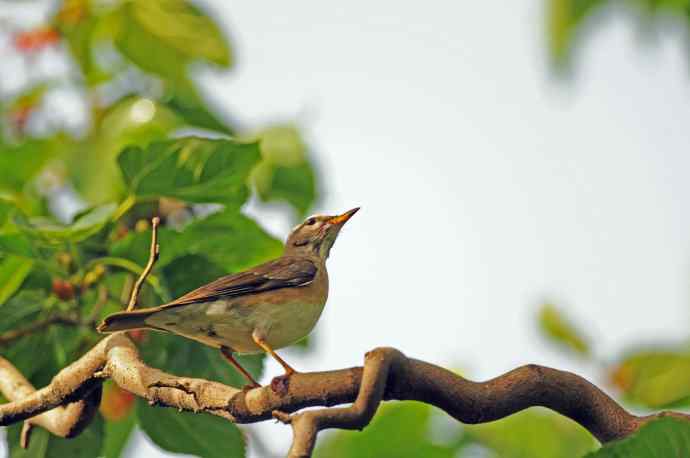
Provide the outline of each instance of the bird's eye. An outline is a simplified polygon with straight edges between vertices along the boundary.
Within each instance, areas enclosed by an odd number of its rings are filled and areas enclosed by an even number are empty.
[[[311,226],[309,225],[314,225],[316,222],[316,218],[312,217],[311,217],[306,220],[305,224]]]

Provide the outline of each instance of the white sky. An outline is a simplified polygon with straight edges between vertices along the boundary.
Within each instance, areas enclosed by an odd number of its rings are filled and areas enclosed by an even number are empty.
[[[322,370],[361,364],[364,352],[378,345],[395,346],[411,356],[463,369],[475,379],[490,378],[525,362],[540,363],[595,376],[596,370],[551,349],[536,333],[534,311],[544,297],[558,302],[593,338],[602,357],[611,359],[631,342],[683,339],[688,331],[690,252],[690,157],[687,153],[690,92],[686,53],[679,34],[662,36],[653,47],[642,46],[635,22],[620,14],[602,23],[580,53],[576,77],[569,85],[551,78],[545,59],[542,0],[424,3],[350,1],[336,6],[328,2],[210,2],[217,19],[230,31],[240,63],[231,74],[207,72],[202,79],[209,95],[249,124],[297,120],[317,154],[327,193],[318,211],[333,212],[363,206],[338,240],[330,258],[331,297],[316,332],[315,350],[306,357],[292,356],[293,365],[302,370]],[[256,427],[277,454],[287,450],[289,428],[269,422]],[[290,224],[278,218],[263,222],[283,238]],[[264,382],[281,372],[276,364],[269,363]]]

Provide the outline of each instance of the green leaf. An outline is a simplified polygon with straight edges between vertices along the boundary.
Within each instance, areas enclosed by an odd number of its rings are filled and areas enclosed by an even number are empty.
[[[581,456],[585,453],[596,449],[597,441],[583,428],[576,423],[551,411],[539,408],[532,408],[497,421],[485,424],[463,426],[466,434],[479,443],[489,448],[502,458],[568,458]]]
[[[20,372],[36,386],[42,386],[48,383],[59,370],[79,356],[83,334],[79,328],[53,325],[39,332],[29,334],[4,345],[0,349],[0,353],[17,367]],[[48,311],[51,300],[55,301],[54,296],[47,296],[46,290],[22,290],[0,307],[0,312],[3,317],[0,321],[0,332],[23,328],[40,319],[48,317],[52,311]],[[35,351],[38,347],[42,351]]]
[[[9,427],[7,436],[11,458],[54,458],[77,457],[98,457],[102,448],[103,436],[103,421],[97,414],[90,425],[79,435],[71,439],[65,439],[52,435],[40,427],[35,427],[32,432],[29,447],[26,451],[19,446],[19,439],[22,423],[18,423]]]
[[[32,269],[33,265],[33,260],[12,255],[9,255],[0,261],[0,306],[6,302],[19,288]]]
[[[113,41],[113,19],[109,9],[103,5],[94,5],[94,2],[83,0],[63,1],[62,6],[58,11],[54,19],[54,23],[69,48],[71,56],[79,66],[87,84],[91,86],[107,81],[112,75],[99,66],[96,57],[99,44]],[[108,63],[110,67],[114,64]]]
[[[19,438],[22,426],[21,422],[7,428],[7,439],[10,458],[44,458],[48,456],[47,453],[50,440],[50,433],[42,428],[35,428],[31,435],[31,439],[29,443],[29,447],[26,449],[21,448],[19,444]]]
[[[585,19],[588,19],[595,11],[608,2],[608,0],[548,0],[547,5],[547,23],[549,47],[551,56],[556,64],[563,67],[568,61],[571,55],[576,33],[582,25]]]
[[[240,271],[281,255],[283,250],[283,244],[268,234],[253,220],[239,213],[225,211],[191,223],[180,233],[174,234],[168,233],[165,242],[165,246],[170,248],[170,258],[163,250],[160,257],[166,265],[180,254],[202,254],[228,272]]]
[[[645,425],[635,434],[627,438],[607,444],[597,451],[586,455],[586,458],[659,458],[684,457],[690,456],[690,422],[683,420],[668,417],[655,420]]]
[[[136,416],[133,410],[123,419],[116,421],[104,421],[104,428],[103,448],[101,454],[106,458],[120,458],[128,442],[136,424]]]
[[[276,167],[273,172],[270,192],[265,200],[283,200],[291,204],[295,209],[300,217],[305,216],[315,201],[316,193],[316,185],[315,174],[310,163],[305,162],[295,167]]]
[[[186,79],[170,84],[168,93],[163,99],[163,103],[183,119],[188,125],[213,130],[230,135],[234,132],[226,123],[210,110],[206,103],[194,87],[192,82]]]
[[[36,348],[51,349],[51,342],[46,332],[29,334],[0,347],[0,352],[2,356],[11,361],[24,376],[37,386],[41,386],[52,378],[60,368],[54,364],[53,353],[49,351],[36,352]],[[3,318],[0,322],[0,332],[4,332],[25,327],[37,319],[46,303],[46,296],[44,291],[23,290],[6,302],[0,309]]]
[[[182,0],[137,0],[132,3],[131,10],[132,18],[145,30],[150,34],[151,39],[159,40],[162,45],[174,49],[192,60],[201,59],[227,68],[231,62],[230,50],[221,31],[212,19],[188,1]]]
[[[16,210],[16,206],[10,201],[1,197],[0,198],[0,230],[2,230],[9,221],[12,215]]]
[[[168,452],[189,454],[206,458],[229,458],[245,456],[245,447],[244,440],[238,428],[232,423],[227,420],[208,414],[198,414],[187,412],[181,412],[170,408],[152,407],[139,399],[136,410],[140,427],[151,439],[157,445]]]
[[[80,350],[84,349],[80,347],[84,342],[82,339],[83,335],[82,330],[73,326],[50,326],[43,332],[47,337],[49,351],[52,352],[54,363],[57,367],[61,368],[71,363],[81,356]]]
[[[153,143],[146,148],[130,147],[123,150],[118,159],[122,174],[131,193],[142,199],[155,199],[161,197],[171,197],[190,202],[219,202],[238,209],[248,197],[246,183],[249,173],[259,159],[258,147],[256,143],[241,143],[236,141],[222,139],[216,140],[190,137],[173,140]]]
[[[227,272],[221,267],[203,255],[191,255],[180,256],[164,267],[163,271],[172,297],[179,297],[187,293],[224,275]]]
[[[68,225],[60,225],[51,220],[36,218],[27,220],[22,218],[14,219],[18,226],[27,234],[34,238],[43,240],[50,243],[59,243],[68,241],[75,242],[81,241],[99,232],[111,219],[117,207],[116,204],[111,203],[96,207],[78,215],[72,224]]]
[[[224,211],[192,222],[179,231],[168,228],[159,229],[159,243],[161,247],[158,267],[163,268],[179,257],[187,255],[201,255],[223,269],[226,273],[240,271],[281,255],[283,248],[282,243],[265,232],[259,225],[249,218],[239,213],[231,211]],[[147,261],[151,236],[147,233],[135,233],[128,235],[111,246],[111,255],[130,259],[142,265]]]
[[[103,444],[104,430],[103,421],[100,415],[96,415],[91,423],[81,434],[74,438],[70,439],[59,438],[51,435],[48,451],[46,458],[83,457],[99,457]]]
[[[15,145],[0,144],[0,171],[11,171],[11,173],[0,173],[0,191],[15,192],[20,192],[28,182],[38,174],[48,162],[62,151],[66,145],[66,138],[59,136],[42,140],[28,140],[22,143]]]
[[[0,312],[2,315],[0,322],[0,333],[16,327],[28,324],[36,319],[43,306],[46,301],[46,294],[44,291],[32,290],[22,290],[11,298],[0,307]]]
[[[302,139],[298,130],[293,126],[274,126],[266,129],[259,134],[262,162],[253,172],[252,177],[254,185],[260,198],[265,201],[284,201],[291,205],[297,212],[299,218],[303,217],[316,200],[316,182],[315,173],[307,158],[307,148]]]
[[[557,308],[549,304],[545,304],[541,309],[539,315],[539,325],[543,334],[554,342],[570,350],[585,356],[590,354],[589,346],[578,330],[570,323],[566,319]]]
[[[38,333],[29,335],[15,341],[7,347],[2,347],[2,356],[11,361],[24,376],[36,386],[43,386],[51,381],[51,379],[61,368],[55,365],[53,355],[51,351],[36,351],[36,349],[42,349],[49,348],[50,342],[46,335],[42,333]]]
[[[457,456],[457,446],[433,443],[428,434],[431,426],[430,422],[432,410],[428,404],[407,402],[405,403],[390,403],[382,404],[370,425],[360,432],[352,431],[338,431],[331,435],[321,438],[314,455],[317,458],[416,458],[420,457],[431,458],[451,458]]]
[[[117,32],[115,42],[119,50],[136,65],[145,70],[158,75],[166,80],[178,83],[186,79],[186,67],[189,62],[200,60],[214,63],[228,68],[231,62],[230,49],[218,27],[210,18],[188,2],[183,0],[136,0],[122,5],[120,12],[120,25]]]
[[[684,405],[690,404],[690,354],[686,351],[653,349],[633,353],[624,358],[614,370],[611,377],[615,385],[622,390],[627,401],[648,407],[657,408]]]
[[[123,98],[108,108],[94,120],[95,124],[91,136],[74,148],[66,163],[71,181],[77,190],[87,201],[101,203],[112,201],[121,201],[126,191],[116,159],[124,147],[137,145],[144,146],[154,141],[167,137],[173,130],[183,126],[178,116],[165,106],[147,97],[129,96]]]
[[[14,204],[6,200],[0,199],[0,253],[12,254],[29,258],[37,256],[37,247],[34,247],[31,239],[18,225],[16,221],[24,221],[27,219]]]
[[[98,263],[119,268],[134,274],[138,277],[143,272],[145,263],[140,265],[133,262],[129,259],[114,257],[99,257],[101,258],[96,258],[88,265],[91,267]],[[158,277],[152,273],[146,276],[145,282],[151,286],[153,290],[160,299],[166,301],[170,300],[169,294],[162,286]]]

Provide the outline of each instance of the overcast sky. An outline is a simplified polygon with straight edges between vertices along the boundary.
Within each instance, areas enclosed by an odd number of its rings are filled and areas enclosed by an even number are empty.
[[[553,79],[546,63],[542,0],[431,3],[351,1],[335,6],[329,2],[228,2],[216,0],[209,7],[231,35],[239,64],[229,73],[205,72],[201,79],[209,95],[248,125],[290,120],[302,126],[320,166],[326,195],[317,210],[336,213],[360,205],[362,209],[341,234],[329,261],[332,294],[316,331],[315,351],[304,357],[286,354],[299,370],[323,370],[361,364],[364,352],[378,345],[394,346],[411,356],[462,369],[473,378],[484,379],[531,361],[594,376],[595,369],[552,350],[536,333],[534,311],[545,298],[567,307],[568,315],[590,333],[602,358],[614,358],[629,342],[681,340],[688,332],[690,301],[690,190],[687,122],[690,118],[690,90],[686,51],[678,34],[662,35],[653,46],[642,45],[633,19],[620,15],[607,19],[586,42],[578,59],[576,76],[570,83]],[[268,422],[258,427],[276,452],[286,451],[290,428]],[[276,236],[284,237],[291,224],[282,218],[261,219]],[[263,382],[281,371],[270,361]]]

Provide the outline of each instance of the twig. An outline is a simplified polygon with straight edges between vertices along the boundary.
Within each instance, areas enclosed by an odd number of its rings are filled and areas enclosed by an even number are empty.
[[[22,337],[32,334],[49,326],[55,324],[70,326],[77,326],[83,323],[72,315],[58,314],[36,321],[25,327],[7,331],[1,334],[0,335],[0,347],[9,344]]]
[[[587,429],[602,443],[628,436],[649,420],[663,416],[672,416],[690,421],[690,416],[674,412],[663,412],[648,416],[637,416],[629,413],[597,387],[575,374],[535,365],[523,366],[486,382],[469,381],[441,367],[407,357],[395,349],[383,348],[375,349],[366,356],[364,368],[354,368],[325,372],[294,374],[288,378],[276,378],[271,385],[246,391],[208,380],[180,377],[149,367],[140,360],[136,346],[122,333],[116,333],[104,339],[78,360],[61,371],[49,385],[26,396],[13,395],[14,401],[0,406],[0,426],[28,419],[70,402],[82,399],[106,378],[110,378],[120,387],[148,401],[151,405],[172,407],[182,410],[213,414],[237,423],[253,423],[269,419],[274,415],[293,426],[294,438],[291,456],[308,456],[319,431],[326,428],[362,428],[370,421],[381,400],[414,400],[434,405],[463,423],[482,423],[496,420],[532,406],[544,406],[569,417]],[[312,406],[330,406],[355,401],[351,407],[300,412],[291,417],[287,414]],[[0,383],[0,390],[12,394],[12,383]],[[5,381],[7,377],[0,375],[0,381]]]
[[[101,308],[107,303],[108,297],[108,290],[104,285],[100,285],[98,292],[98,298],[90,315],[85,319],[79,319],[74,313],[59,313],[40,320],[35,321],[28,325],[22,328],[10,330],[0,334],[0,347],[10,344],[19,339],[25,336],[33,334],[54,324],[69,326],[81,326],[92,327],[96,324]]]
[[[131,311],[135,308],[140,290],[147,276],[148,276],[159,256],[159,252],[160,248],[157,241],[158,237],[158,227],[161,219],[157,216],[151,219],[152,227],[152,232],[149,258],[147,264],[139,277],[135,283],[130,295],[130,297],[126,311]]]

